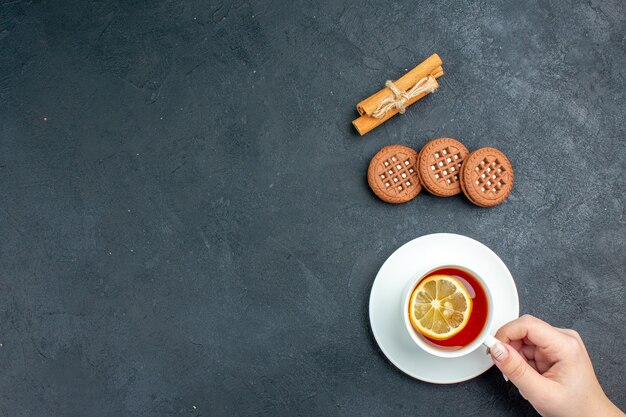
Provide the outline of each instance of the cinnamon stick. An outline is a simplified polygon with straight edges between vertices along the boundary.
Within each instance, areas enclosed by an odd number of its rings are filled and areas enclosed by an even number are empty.
[[[435,53],[410,71],[394,82],[398,89],[406,91],[414,85],[421,79],[430,75],[434,75],[440,72],[443,76],[442,61],[438,54]],[[357,109],[360,115],[368,114],[370,117],[381,101],[385,99],[393,96],[392,92],[387,88],[386,87],[374,94],[357,104]]]
[[[386,121],[395,115],[399,112],[397,109],[392,109],[385,114],[385,116],[379,119],[365,114],[354,120],[352,123],[361,136],[366,134]],[[404,106],[408,107],[428,94],[428,91],[410,99]],[[434,78],[438,78],[444,75],[443,67],[439,67],[434,69],[433,73],[431,74]],[[362,107],[364,112],[370,108],[369,103],[366,107]],[[369,100],[369,98],[358,104],[360,105]],[[390,94],[392,93],[386,88],[382,91],[387,90]]]
[[[380,125],[398,113],[397,108],[392,110],[388,111],[386,115],[379,119],[367,115],[363,115],[353,121],[352,123],[361,136],[364,135]],[[420,99],[428,94],[428,92],[424,92],[408,101],[405,105],[407,107]]]

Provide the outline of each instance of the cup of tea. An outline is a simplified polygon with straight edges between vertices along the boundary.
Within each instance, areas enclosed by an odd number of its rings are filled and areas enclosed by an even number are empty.
[[[412,339],[421,349],[435,356],[450,358],[464,356],[484,345],[489,348],[499,341],[493,335],[493,307],[492,296],[485,282],[478,274],[466,267],[455,265],[443,265],[415,278],[409,282],[403,296],[402,311],[407,331]]]

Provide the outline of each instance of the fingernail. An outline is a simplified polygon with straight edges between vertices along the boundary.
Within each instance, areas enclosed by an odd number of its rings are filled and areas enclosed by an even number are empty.
[[[508,351],[504,345],[500,343],[497,343],[491,347],[490,350],[492,357],[499,362],[501,362],[505,360],[508,356]]]
[[[503,373],[502,372],[503,379],[507,382],[509,381],[508,377]]]

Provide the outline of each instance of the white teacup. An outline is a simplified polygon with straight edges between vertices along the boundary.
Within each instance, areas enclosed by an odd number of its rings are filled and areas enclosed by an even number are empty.
[[[477,349],[482,345],[490,348],[499,341],[492,334],[496,331],[492,329],[493,321],[493,302],[490,290],[483,279],[478,274],[466,267],[455,265],[442,265],[432,269],[426,273],[411,280],[406,287],[402,300],[402,315],[404,319],[406,329],[412,339],[420,348],[429,353],[436,356],[447,358],[461,357],[470,353]],[[435,271],[444,268],[448,268],[459,269],[467,272],[477,279],[483,288],[487,298],[488,310],[486,322],[480,334],[469,344],[461,348],[453,350],[441,349],[427,342],[425,338],[414,329],[410,321],[408,312],[411,295],[414,289],[423,278]]]

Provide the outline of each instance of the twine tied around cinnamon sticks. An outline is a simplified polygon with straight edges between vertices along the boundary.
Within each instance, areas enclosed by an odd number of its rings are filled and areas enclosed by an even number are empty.
[[[385,87],[356,105],[360,116],[356,119],[352,123],[360,135],[364,135],[380,125],[398,113],[404,113],[408,107],[440,87],[436,79],[444,75],[441,59],[438,54],[433,54],[424,61],[395,81],[388,81]]]
[[[425,92],[430,93],[434,92],[437,88],[438,84],[433,76],[428,76],[419,80],[413,87],[406,91],[400,91],[390,79],[386,81],[385,86],[390,89],[394,96],[386,98],[381,101],[371,116],[377,119],[383,118],[389,110],[396,108],[400,114],[404,114],[406,110],[405,104],[412,98],[417,96]]]

